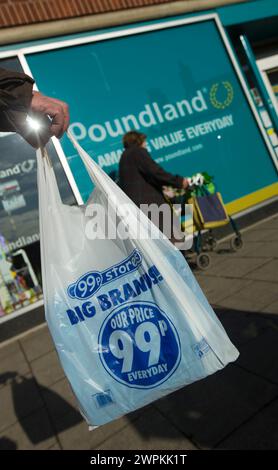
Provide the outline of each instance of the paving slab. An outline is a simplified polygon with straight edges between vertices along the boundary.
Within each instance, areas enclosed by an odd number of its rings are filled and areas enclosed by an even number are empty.
[[[268,329],[277,328],[278,330],[278,319],[274,320],[267,315],[249,313],[245,313],[231,309],[226,309],[215,307],[215,311],[218,317],[225,329],[230,339],[236,347],[240,348],[240,346],[249,342],[257,338]]]
[[[266,242],[268,243],[260,242],[252,242],[254,243],[249,243],[241,249],[238,253],[242,257],[250,257],[269,258],[273,257],[274,258],[278,258],[278,243],[276,242]]]
[[[278,257],[278,242],[260,242],[251,242],[245,243],[241,249],[237,251],[232,253],[232,255],[225,254],[227,259],[232,256],[246,258],[246,257],[265,258]],[[217,254],[221,260],[222,256],[221,252],[222,248],[219,248],[218,254],[216,252],[213,258],[216,259]]]
[[[208,271],[204,272],[203,276],[214,276],[228,278],[241,278],[252,272],[256,269],[261,267],[267,263],[271,263],[271,258],[242,258],[237,254],[237,255],[224,260],[220,262],[208,269]]]
[[[252,229],[245,232],[244,233],[243,237],[245,242],[256,241],[273,242],[277,242],[278,240],[278,235],[277,228],[275,227],[271,228],[267,228],[262,225],[258,226],[257,226]]]
[[[220,278],[215,276],[199,276],[198,281],[202,289],[208,300],[211,304],[216,305],[223,299],[227,298],[228,296],[236,293],[241,290],[248,287],[248,285],[253,282],[249,280],[235,279]]]
[[[68,414],[72,413],[77,416],[75,416],[75,421],[79,422],[83,419],[78,411],[78,406],[77,401],[66,378],[65,378],[51,386],[45,387],[40,384],[40,390],[42,394],[44,402],[52,419],[53,423],[59,423],[62,417]]]
[[[53,446],[52,446],[46,450],[52,450],[56,451],[57,450],[61,450],[61,448],[59,444],[58,443],[56,444]]]
[[[270,219],[262,222],[263,227],[267,229],[271,229],[278,228],[278,216],[276,215]]]
[[[237,364],[241,366],[245,369],[278,385],[278,369],[277,365],[278,353],[278,328],[276,329],[268,329],[262,334],[254,340],[245,345],[242,346],[240,350],[240,356],[237,362]]]
[[[0,432],[13,424],[18,420],[25,417],[37,409],[43,407],[43,403],[35,379],[30,375],[28,376],[16,376],[10,381],[9,385],[7,385],[0,390],[0,403],[1,409]]]
[[[210,449],[250,418],[271,400],[278,396],[278,387],[250,373],[244,371],[234,365],[229,365],[223,370],[203,380],[186,387],[175,393],[160,400],[155,404],[174,425],[199,447],[206,449]]]
[[[251,272],[250,272],[245,276],[249,279],[259,280],[272,282],[278,285],[278,259],[273,259],[268,262],[264,265],[255,269]]]
[[[30,373],[30,368],[28,362],[27,362],[18,342],[16,341],[0,348],[0,388],[4,386],[14,375],[16,373],[21,375],[25,375]]]
[[[98,450],[160,450],[169,450],[173,449],[178,450],[193,450],[197,448],[180,431],[156,410],[152,409],[114,435],[105,441],[102,445],[97,447]]]
[[[33,374],[39,383],[41,385],[48,386],[53,384],[64,378],[65,374],[60,364],[57,354],[55,350],[54,350],[46,354],[31,362],[31,366]]]
[[[3,435],[0,434],[0,450],[17,450],[17,443],[13,440],[7,437],[5,434]]]
[[[266,313],[277,315],[278,315],[278,301],[275,301],[265,307],[262,311]]]
[[[236,253],[232,252],[229,249],[226,253],[226,249],[218,253],[216,252],[208,252],[208,256],[209,255],[211,260],[210,267],[206,270],[202,270],[198,268],[194,269],[193,270],[194,275],[198,276],[205,277],[212,275],[217,271],[218,266],[220,266],[227,262],[236,257]]]
[[[16,449],[25,450],[40,450],[47,449],[53,445],[57,444],[57,440],[48,417],[44,409],[40,409],[6,429],[0,436],[0,450],[7,449],[7,439],[10,446],[14,445]]]
[[[20,342],[28,360],[31,361],[40,357],[54,349],[54,345],[47,327],[46,325],[38,330],[38,331],[27,334],[24,338],[20,339]]]
[[[277,424],[278,408],[278,400],[275,400],[274,402],[268,405],[239,429],[234,432],[217,447],[217,449],[226,450],[278,450],[278,428]]]
[[[73,424],[74,417],[72,413],[64,416],[59,422],[60,429],[58,434],[63,450],[75,449],[82,450],[87,449],[98,449],[105,442],[110,439],[114,439],[117,433],[124,428],[130,426],[130,424],[144,413],[148,415],[149,411],[152,407],[151,406],[147,406],[114,421],[105,425],[99,427],[93,431],[89,431],[88,426],[82,417],[80,421]]]
[[[219,306],[244,311],[254,312],[258,312],[262,311],[264,307],[277,300],[278,300],[278,285],[264,281],[255,281],[247,282],[243,280],[237,280],[242,282],[242,289],[239,289],[231,295],[219,300],[217,303]]]

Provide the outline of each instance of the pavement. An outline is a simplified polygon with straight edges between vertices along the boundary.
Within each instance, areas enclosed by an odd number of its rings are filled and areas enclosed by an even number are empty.
[[[193,271],[231,339],[240,351],[239,360],[213,375],[169,395],[150,405],[91,432],[78,411],[74,397],[62,370],[46,325],[37,328],[0,345],[0,449],[48,449],[52,450],[67,449],[96,449],[100,450],[139,449],[162,450],[216,449],[232,450],[236,449],[278,449],[278,268],[278,215],[249,227],[243,234],[244,247],[236,253],[229,250],[229,239],[221,243],[213,255],[212,265],[207,272]]]

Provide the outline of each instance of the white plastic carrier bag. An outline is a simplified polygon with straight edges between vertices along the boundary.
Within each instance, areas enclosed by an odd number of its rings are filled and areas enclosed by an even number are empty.
[[[231,342],[199,286],[184,258],[165,236],[155,239],[132,236],[133,227],[139,219],[143,232],[153,224],[91,158],[69,134],[95,186],[91,197],[86,206],[67,206],[62,203],[51,162],[44,150],[38,150],[38,183],[43,286],[44,292],[46,319],[63,368],[79,404],[80,411],[89,425],[96,426],[104,424],[154,401],[167,394],[216,372],[238,358],[238,352]],[[118,213],[117,219],[128,233],[128,237],[104,238],[87,236],[94,214],[88,215],[89,203],[92,210],[98,206],[102,207],[109,220],[113,211]],[[112,211],[109,216],[108,198],[112,198]],[[121,211],[126,204],[128,209]]]

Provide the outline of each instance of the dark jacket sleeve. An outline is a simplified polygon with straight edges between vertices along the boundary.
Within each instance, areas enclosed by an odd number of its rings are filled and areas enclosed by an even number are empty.
[[[166,172],[166,171],[153,160],[146,149],[142,148],[138,148],[137,157],[137,162],[138,168],[140,172],[149,183],[157,187],[162,188],[163,185],[170,186],[177,188],[183,188],[183,177]]]
[[[17,132],[24,122],[31,103],[34,80],[30,77],[22,73],[12,71],[0,68],[0,131],[6,131]]]

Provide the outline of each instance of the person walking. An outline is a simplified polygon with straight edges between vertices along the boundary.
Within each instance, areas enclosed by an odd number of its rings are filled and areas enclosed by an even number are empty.
[[[181,189],[186,189],[189,184],[187,178],[178,175],[174,175],[166,171],[153,160],[146,147],[146,135],[136,131],[130,131],[124,135],[123,140],[124,151],[120,159],[119,166],[119,184],[121,188],[139,208],[141,208],[152,221],[158,226],[161,231],[165,233],[165,225],[163,217],[159,217],[159,209],[167,203],[163,195],[163,186],[170,186]],[[157,217],[153,218],[147,208],[151,204],[157,206]],[[171,237],[168,232],[167,235],[174,244],[175,238],[171,230]],[[175,226],[181,226],[176,219]]]

